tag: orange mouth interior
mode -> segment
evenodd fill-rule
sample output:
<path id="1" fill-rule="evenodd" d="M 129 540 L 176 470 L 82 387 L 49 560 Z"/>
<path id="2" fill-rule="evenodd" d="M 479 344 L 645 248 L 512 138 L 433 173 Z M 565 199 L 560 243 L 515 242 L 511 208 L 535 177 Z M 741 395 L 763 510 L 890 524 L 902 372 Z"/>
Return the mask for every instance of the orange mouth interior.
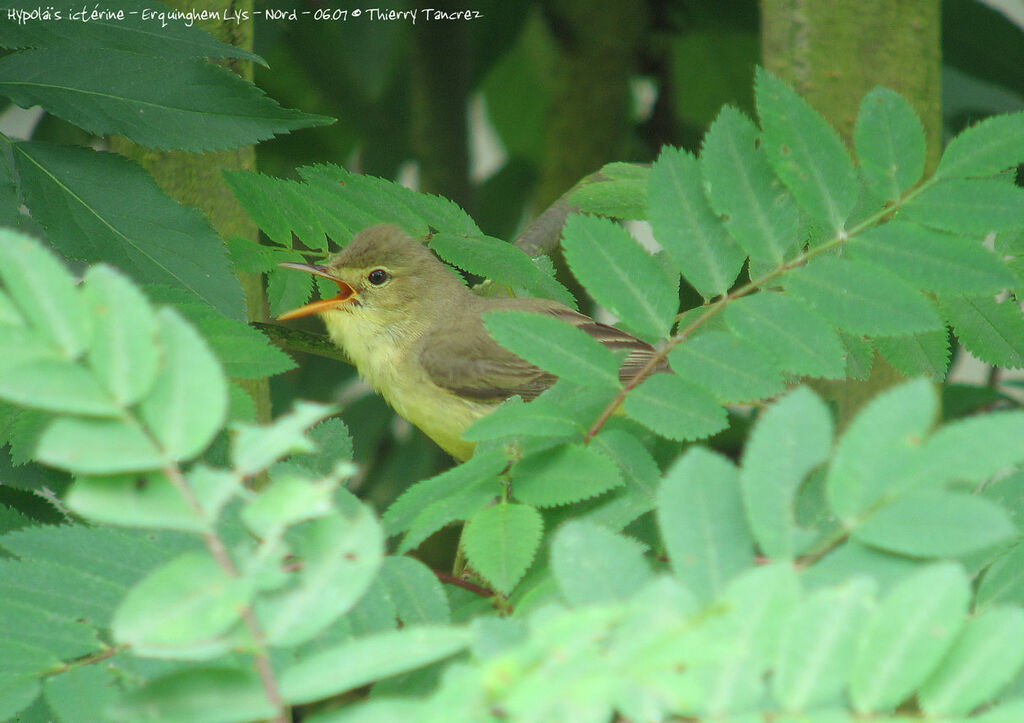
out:
<path id="1" fill-rule="evenodd" d="M 307 272 L 330 280 L 338 286 L 339 292 L 336 296 L 326 299 L 320 299 L 277 316 L 277 320 L 287 320 L 306 316 L 335 308 L 348 301 L 355 296 L 355 290 L 350 284 L 335 277 L 329 273 L 325 267 L 296 263 L 287 262 L 279 264 L 279 266 Z"/>

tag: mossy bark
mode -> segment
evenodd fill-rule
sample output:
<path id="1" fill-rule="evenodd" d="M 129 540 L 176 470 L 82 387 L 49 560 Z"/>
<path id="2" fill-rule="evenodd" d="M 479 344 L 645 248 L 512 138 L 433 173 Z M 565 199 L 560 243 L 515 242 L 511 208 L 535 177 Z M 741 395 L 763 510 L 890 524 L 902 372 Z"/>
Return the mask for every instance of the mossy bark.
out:
<path id="1" fill-rule="evenodd" d="M 473 208 L 470 193 L 468 163 L 468 97 L 471 72 L 467 23 L 460 21 L 438 21 L 416 25 L 411 35 L 412 146 L 420 167 L 420 190 L 446 196 L 468 209 Z M 450 13 L 472 9 L 466 0 L 440 0 L 433 5 L 435 9 Z"/>
<path id="2" fill-rule="evenodd" d="M 928 142 L 931 164 L 936 162 L 941 149 L 941 0 L 762 0 L 762 54 L 765 67 L 790 83 L 839 130 L 843 138 L 851 145 L 854 124 L 862 97 L 875 86 L 882 85 L 898 92 L 909 100 L 921 118 Z"/>
<path id="3" fill-rule="evenodd" d="M 254 170 L 255 166 L 255 148 L 250 146 L 222 152 L 192 153 L 177 151 L 159 151 L 143 147 L 116 136 L 110 140 L 112 150 L 135 160 L 145 167 L 164 191 L 180 202 L 200 209 L 223 239 L 237 236 L 257 240 L 259 231 L 227 187 L 222 175 L 224 169 Z M 196 23 L 219 40 L 251 51 L 253 44 L 253 25 L 252 21 L 242 23 L 228 22 Z M 265 321 L 268 316 L 267 301 L 261 275 L 237 272 L 245 295 L 248 320 Z M 252 18 L 253 0 L 229 0 L 226 10 L 223 0 L 169 0 L 165 3 L 173 9 L 215 10 L 224 11 L 224 17 L 237 17 L 245 11 Z M 239 380 L 241 384 L 253 399 L 258 420 L 265 421 L 270 419 L 269 385 L 267 379 Z M 222 63 L 243 78 L 251 81 L 253 72 L 251 62 L 239 59 L 224 59 Z"/>
<path id="4" fill-rule="evenodd" d="M 852 147 L 853 130 L 862 96 L 879 84 L 898 92 L 908 99 L 921 118 L 928 144 L 928 169 L 934 169 L 942 148 L 941 87 L 941 0 L 761 0 L 762 20 L 762 53 L 764 66 L 788 82 L 837 128 L 848 146 Z M 860 407 L 879 392 L 904 378 L 878 354 L 868 380 L 816 384 L 816 388 L 837 403 L 840 427 L 847 425 Z"/>
<path id="5" fill-rule="evenodd" d="M 536 200 L 538 208 L 545 208 L 585 176 L 596 171 L 606 162 L 623 159 L 627 145 L 630 102 L 629 81 L 636 63 L 636 51 L 646 24 L 644 5 L 620 0 L 553 0 L 546 5 L 548 21 L 558 46 L 558 54 L 552 79 L 551 110 L 545 142 L 545 151 Z"/>

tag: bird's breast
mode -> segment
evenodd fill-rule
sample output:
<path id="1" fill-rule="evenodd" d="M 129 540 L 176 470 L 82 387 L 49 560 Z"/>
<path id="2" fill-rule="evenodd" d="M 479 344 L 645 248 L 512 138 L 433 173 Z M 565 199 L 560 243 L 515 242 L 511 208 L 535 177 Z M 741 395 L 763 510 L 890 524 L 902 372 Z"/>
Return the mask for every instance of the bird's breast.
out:
<path id="1" fill-rule="evenodd" d="M 436 385 L 416 360 L 415 341 L 419 336 L 397 327 L 370 326 L 356 314 L 330 314 L 325 320 L 332 341 L 340 347 L 356 367 L 359 373 L 399 415 L 420 429 L 456 459 L 463 460 L 471 456 L 475 445 L 461 439 L 462 434 L 473 421 L 493 409 L 493 405 L 485 404 L 462 398 Z"/>

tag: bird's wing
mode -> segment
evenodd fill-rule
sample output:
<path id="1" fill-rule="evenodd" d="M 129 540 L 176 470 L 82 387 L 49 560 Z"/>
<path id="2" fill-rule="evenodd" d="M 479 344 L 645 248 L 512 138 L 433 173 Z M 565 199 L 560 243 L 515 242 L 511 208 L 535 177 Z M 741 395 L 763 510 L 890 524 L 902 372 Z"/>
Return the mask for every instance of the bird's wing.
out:
<path id="1" fill-rule="evenodd" d="M 554 383 L 555 376 L 523 360 L 492 340 L 480 321 L 480 333 L 469 333 L 464 329 L 454 330 L 441 328 L 428 333 L 420 344 L 419 359 L 432 382 L 461 396 L 484 402 L 498 402 L 517 394 L 527 401 L 534 398 Z M 498 303 L 491 299 L 488 310 L 518 310 L 551 315 L 580 329 L 611 350 L 627 352 L 619 371 L 620 380 L 625 382 L 636 374 L 656 352 L 652 346 L 621 330 L 595 321 L 589 317 L 557 303 L 538 299 L 508 299 Z M 669 368 L 663 361 L 654 371 L 664 371 Z"/>
<path id="2" fill-rule="evenodd" d="M 581 329 L 604 346 L 614 352 L 626 352 L 619 369 L 619 379 L 624 383 L 637 374 L 657 352 L 651 345 L 615 327 L 600 323 L 585 315 L 559 305 L 546 310 L 550 314 Z M 668 364 L 662 360 L 655 368 L 655 372 L 668 371 Z"/>
<path id="3" fill-rule="evenodd" d="M 556 378 L 551 374 L 523 360 L 495 342 L 486 331 L 481 319 L 479 333 L 467 333 L 466 329 L 437 329 L 424 336 L 419 348 L 419 359 L 432 382 L 461 396 L 483 402 L 498 403 L 516 394 L 527 400 L 534 398 L 554 383 Z"/>

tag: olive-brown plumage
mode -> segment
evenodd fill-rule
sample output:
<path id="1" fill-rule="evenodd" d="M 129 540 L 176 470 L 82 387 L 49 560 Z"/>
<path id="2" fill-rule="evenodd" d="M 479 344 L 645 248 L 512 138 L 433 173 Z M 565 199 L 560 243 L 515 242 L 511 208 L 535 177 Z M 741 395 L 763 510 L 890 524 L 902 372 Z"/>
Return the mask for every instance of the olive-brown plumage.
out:
<path id="1" fill-rule="evenodd" d="M 472 455 L 474 445 L 461 439 L 462 432 L 475 420 L 512 395 L 531 400 L 555 382 L 554 376 L 514 355 L 489 337 L 481 316 L 489 311 L 516 310 L 550 315 L 578 327 L 606 346 L 628 352 L 619 374 L 624 379 L 633 376 L 655 353 L 651 346 L 622 331 L 600 323 L 557 302 L 534 298 L 485 298 L 474 293 L 425 246 L 394 225 L 371 226 L 354 237 L 348 246 L 323 266 L 283 264 L 333 280 L 340 288 L 335 298 L 317 301 L 283 315 L 283 320 L 317 312 L 325 322 L 329 335 L 355 364 L 360 374 L 402 415 L 460 461 Z"/>

